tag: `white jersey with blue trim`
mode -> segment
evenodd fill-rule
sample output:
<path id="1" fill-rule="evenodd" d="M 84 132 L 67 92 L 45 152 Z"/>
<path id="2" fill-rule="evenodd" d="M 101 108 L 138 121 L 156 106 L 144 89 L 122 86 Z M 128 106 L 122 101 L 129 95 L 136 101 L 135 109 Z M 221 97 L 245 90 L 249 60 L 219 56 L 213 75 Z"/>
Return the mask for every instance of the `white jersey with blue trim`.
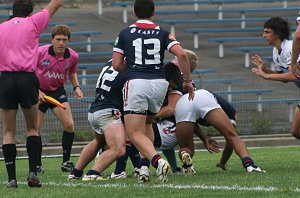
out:
<path id="1" fill-rule="evenodd" d="M 273 49 L 273 57 L 274 67 L 275 71 L 283 73 L 285 73 L 289 71 L 289 65 L 291 64 L 292 48 L 292 41 L 290 40 L 286 40 L 285 38 L 281 44 L 281 50 L 280 54 L 278 50 L 275 46 Z"/>
<path id="2" fill-rule="evenodd" d="M 289 72 L 289 65 L 291 64 L 292 50 L 292 45 L 293 41 L 291 40 L 286 40 L 285 38 L 281 44 L 281 50 L 280 54 L 276 47 L 273 48 L 273 57 L 274 67 L 275 71 L 281 73 L 285 73 Z M 300 79 L 297 79 L 295 82 L 296 86 L 300 88 Z M 299 56 L 297 61 L 299 62 L 300 60 L 300 56 Z"/>

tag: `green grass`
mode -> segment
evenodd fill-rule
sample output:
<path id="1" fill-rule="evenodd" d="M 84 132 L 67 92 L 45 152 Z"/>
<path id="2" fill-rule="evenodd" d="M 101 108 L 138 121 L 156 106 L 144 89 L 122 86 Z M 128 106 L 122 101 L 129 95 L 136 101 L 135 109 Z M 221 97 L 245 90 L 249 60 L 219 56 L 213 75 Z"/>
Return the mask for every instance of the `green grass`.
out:
<path id="1" fill-rule="evenodd" d="M 196 153 L 193 159 L 197 174 L 193 176 L 173 175 L 169 175 L 169 181 L 163 184 L 156 184 L 156 176 L 152 175 L 150 183 L 141 185 L 137 183 L 137 178 L 129 177 L 128 179 L 91 182 L 82 182 L 81 180 L 69 182 L 67 179 L 68 174 L 60 171 L 61 158 L 49 158 L 43 159 L 43 164 L 46 170 L 44 174 L 38 176 L 43 183 L 43 187 L 39 189 L 29 188 L 26 183 L 28 164 L 27 160 L 17 160 L 17 177 L 19 185 L 19 189 L 5 189 L 6 173 L 3 160 L 0 170 L 1 185 L 0 190 L 0 197 L 73 197 L 153 197 L 151 198 L 165 197 L 231 197 L 254 198 L 261 197 L 300 197 L 300 178 L 299 174 L 300 168 L 300 147 L 274 147 L 272 148 L 267 148 L 249 149 L 250 153 L 256 163 L 267 171 L 265 174 L 252 174 L 246 173 L 238 157 L 233 155 L 228 164 L 228 171 L 222 171 L 214 166 L 220 157 L 220 154 L 211 154 L 201 151 Z M 133 170 L 129 159 L 127 170 L 128 175 Z M 113 171 L 114 165 L 104 173 L 107 177 Z M 76 161 L 77 157 L 71 160 Z M 152 168 L 151 172 L 156 172 Z"/>

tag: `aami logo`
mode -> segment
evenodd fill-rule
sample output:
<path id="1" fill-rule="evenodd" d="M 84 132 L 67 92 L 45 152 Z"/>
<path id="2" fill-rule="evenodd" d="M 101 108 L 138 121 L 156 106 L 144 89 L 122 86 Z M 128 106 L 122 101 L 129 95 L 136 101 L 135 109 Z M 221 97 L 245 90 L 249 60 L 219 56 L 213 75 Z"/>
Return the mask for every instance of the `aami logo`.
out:
<path id="1" fill-rule="evenodd" d="M 55 72 L 51 73 L 48 71 L 47 71 L 44 76 L 45 77 L 57 79 L 64 79 L 64 75 L 62 74 L 57 73 Z"/>

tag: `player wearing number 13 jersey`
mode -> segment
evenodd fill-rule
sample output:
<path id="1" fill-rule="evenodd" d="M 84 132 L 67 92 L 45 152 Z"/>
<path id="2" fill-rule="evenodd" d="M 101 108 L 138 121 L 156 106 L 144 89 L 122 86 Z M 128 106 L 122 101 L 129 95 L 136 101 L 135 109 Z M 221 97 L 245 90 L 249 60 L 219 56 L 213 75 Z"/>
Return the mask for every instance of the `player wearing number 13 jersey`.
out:
<path id="1" fill-rule="evenodd" d="M 164 51 L 167 50 L 179 58 L 178 59 L 186 82 L 182 85 L 190 92 L 190 99 L 193 99 L 194 91 L 191 82 L 190 71 L 188 59 L 186 54 L 175 37 L 152 22 L 155 8 L 153 0 L 135 0 L 134 5 L 134 12 L 138 20 L 133 24 L 121 31 L 115 43 L 113 50 L 113 66 L 115 70 L 126 72 L 127 80 L 124 86 L 123 99 L 124 97 L 124 112 L 125 128 L 130 140 L 138 149 L 145 158 L 141 160 L 140 182 L 149 181 L 149 159 L 157 171 L 158 180 L 162 182 L 166 180 L 170 167 L 168 163 L 157 153 L 153 145 L 153 136 L 152 121 L 154 116 L 159 110 L 162 105 L 168 86 L 163 69 Z"/>

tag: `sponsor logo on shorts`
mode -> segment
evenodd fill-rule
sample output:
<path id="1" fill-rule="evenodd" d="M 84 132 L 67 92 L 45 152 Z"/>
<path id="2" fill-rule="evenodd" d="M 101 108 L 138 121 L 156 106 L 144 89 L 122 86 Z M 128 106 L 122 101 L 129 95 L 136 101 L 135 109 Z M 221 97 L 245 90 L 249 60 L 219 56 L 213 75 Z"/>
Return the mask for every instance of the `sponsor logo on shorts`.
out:
<path id="1" fill-rule="evenodd" d="M 113 120 L 119 120 L 121 116 L 121 115 L 120 111 L 116 110 L 113 110 L 112 114 L 113 112 Z"/>

